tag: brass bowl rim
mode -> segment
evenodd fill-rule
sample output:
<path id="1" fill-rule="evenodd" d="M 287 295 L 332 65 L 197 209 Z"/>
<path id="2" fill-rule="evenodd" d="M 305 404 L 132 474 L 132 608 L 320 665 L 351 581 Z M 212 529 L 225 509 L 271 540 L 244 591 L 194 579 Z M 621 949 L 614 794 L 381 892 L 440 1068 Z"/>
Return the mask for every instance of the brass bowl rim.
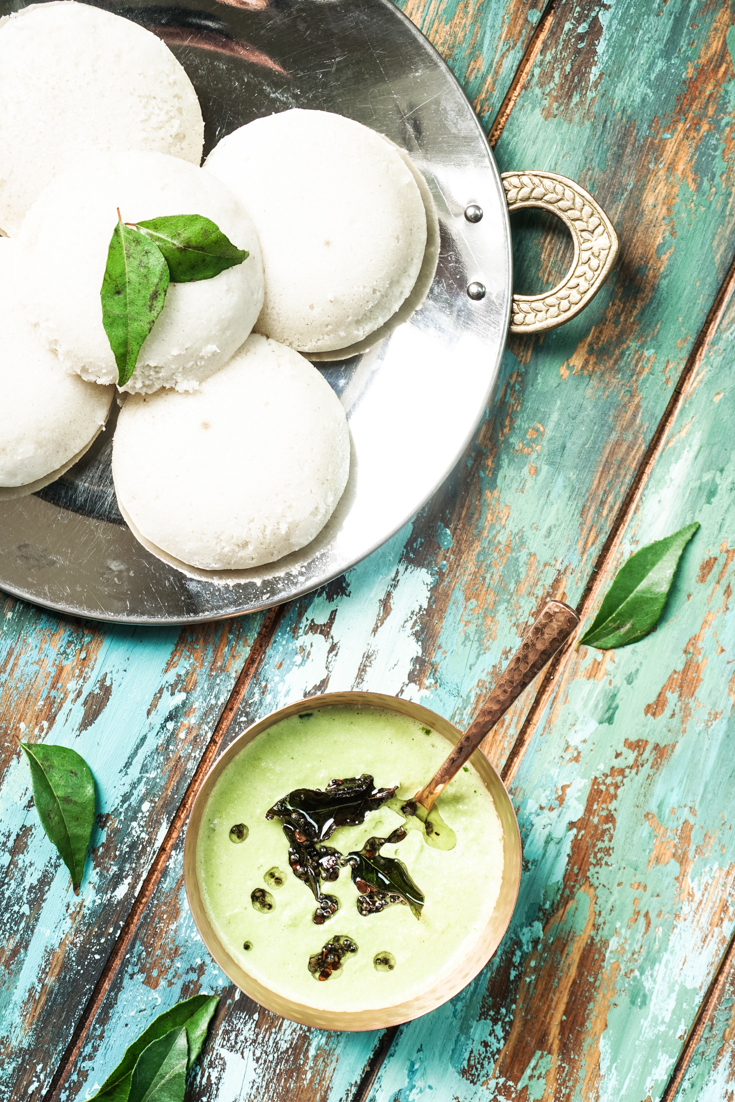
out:
<path id="1" fill-rule="evenodd" d="M 205 947 L 220 968 L 239 989 L 266 1009 L 305 1026 L 337 1031 L 360 1031 L 381 1029 L 407 1022 L 435 1009 L 452 998 L 477 976 L 495 953 L 510 924 L 519 892 L 522 863 L 522 845 L 515 809 L 499 774 L 479 748 L 470 760 L 494 800 L 503 828 L 504 862 L 500 893 L 481 940 L 465 957 L 463 969 L 448 977 L 440 972 L 432 985 L 419 994 L 399 1004 L 355 1011 L 328 1011 L 315 1008 L 277 994 L 253 978 L 230 954 L 213 929 L 204 909 L 196 869 L 196 848 L 202 817 L 208 798 L 217 779 L 244 747 L 275 724 L 300 712 L 338 705 L 366 706 L 396 712 L 424 722 L 450 742 L 457 742 L 464 733 L 449 721 L 425 706 L 400 697 L 365 691 L 339 691 L 307 696 L 273 711 L 244 730 L 215 761 L 200 786 L 191 809 L 184 842 L 184 883 L 190 911 Z M 501 922 L 493 921 L 500 910 Z"/>

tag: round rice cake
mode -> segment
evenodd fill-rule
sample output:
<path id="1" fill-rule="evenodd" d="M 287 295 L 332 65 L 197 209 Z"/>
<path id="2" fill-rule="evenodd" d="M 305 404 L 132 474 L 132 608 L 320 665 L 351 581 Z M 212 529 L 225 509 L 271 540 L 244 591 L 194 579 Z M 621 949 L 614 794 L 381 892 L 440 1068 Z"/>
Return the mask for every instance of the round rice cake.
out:
<path id="1" fill-rule="evenodd" d="M 74 0 L 57 0 L 32 6 L 0 20 L 0 226 L 13 237 L 18 232 L 27 211 L 45 187 L 84 153 L 137 149 L 166 153 L 200 165 L 203 147 L 203 119 L 197 95 L 187 75 L 168 47 L 156 36 L 130 20 Z"/>
<path id="2" fill-rule="evenodd" d="M 349 470 L 350 443 L 346 417 L 340 401 L 318 370 L 291 348 L 253 334 L 228 365 L 205 381 L 193 395 L 165 392 L 128 398 L 121 411 L 114 440 L 112 470 L 119 507 L 134 532 L 155 555 L 202 570 L 241 570 L 274 561 L 309 544 L 329 520 L 346 486 Z"/>
<path id="3" fill-rule="evenodd" d="M 18 243 L 7 239 L 0 239 L 0 391 L 0 498 L 32 493 L 55 479 L 87 450 L 106 422 L 115 391 L 113 387 L 97 386 L 64 372 L 53 354 L 40 342 L 37 332 L 25 319 L 16 296 L 16 264 Z"/>
<path id="4" fill-rule="evenodd" d="M 169 215 L 196 214 L 210 218 L 237 247 L 250 252 L 246 260 L 209 280 L 169 284 L 164 307 L 139 353 L 135 370 L 123 391 L 149 393 L 161 387 L 190 390 L 226 363 L 250 334 L 263 302 L 263 272 L 257 235 L 248 215 L 236 196 L 211 174 L 180 159 L 158 153 L 130 152 L 84 158 L 46 188 L 29 212 L 18 240 L 23 246 L 23 296 L 29 320 L 38 327 L 46 345 L 56 353 L 62 366 L 90 381 L 108 384 L 119 379 L 115 359 L 103 323 L 100 293 L 118 207 L 125 222 L 136 222 Z"/>
<path id="5" fill-rule="evenodd" d="M 396 147 L 379 134 L 354 121 L 333 113 L 295 109 L 255 120 L 221 140 L 204 165 L 237 193 L 253 218 L 261 244 L 265 274 L 265 302 L 255 330 L 304 352 L 320 352 L 346 348 L 378 329 L 398 310 L 416 283 L 427 243 L 427 216 L 417 183 Z"/>

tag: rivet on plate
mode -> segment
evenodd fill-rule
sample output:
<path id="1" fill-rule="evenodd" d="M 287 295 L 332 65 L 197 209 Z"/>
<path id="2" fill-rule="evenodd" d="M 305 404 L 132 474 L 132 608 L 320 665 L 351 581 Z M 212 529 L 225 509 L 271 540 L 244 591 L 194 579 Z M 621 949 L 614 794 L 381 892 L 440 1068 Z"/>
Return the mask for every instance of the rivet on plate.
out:
<path id="1" fill-rule="evenodd" d="M 484 298 L 486 293 L 486 289 L 485 285 L 476 281 L 472 281 L 467 288 L 467 295 L 473 300 L 480 300 Z"/>
<path id="2" fill-rule="evenodd" d="M 464 216 L 467 221 L 471 223 L 477 223 L 481 221 L 484 213 L 481 207 L 477 204 L 474 203 L 467 206 L 464 212 Z"/>

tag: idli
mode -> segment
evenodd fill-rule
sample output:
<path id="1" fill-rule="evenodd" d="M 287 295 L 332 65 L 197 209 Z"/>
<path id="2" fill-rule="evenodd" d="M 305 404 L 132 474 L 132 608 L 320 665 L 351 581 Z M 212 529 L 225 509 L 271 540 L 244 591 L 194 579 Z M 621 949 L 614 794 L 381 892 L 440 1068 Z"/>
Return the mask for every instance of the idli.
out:
<path id="1" fill-rule="evenodd" d="M 166 153 L 200 165 L 203 146 L 203 120 L 198 98 L 189 78 L 168 47 L 152 33 L 129 20 L 73 0 L 60 0 L 31 6 L 0 21 L 0 226 L 13 237 L 19 230 L 25 214 L 45 186 L 87 152 L 109 152 L 136 149 Z"/>
<path id="2" fill-rule="evenodd" d="M 274 561 L 309 544 L 328 521 L 345 489 L 349 470 L 349 432 L 341 403 L 319 371 L 291 348 L 254 334 L 228 365 L 206 380 L 194 394 L 178 394 L 171 391 L 127 398 L 120 415 L 114 440 L 112 470 L 119 507 L 133 531 L 150 550 L 196 569 L 236 571 Z"/>
<path id="3" fill-rule="evenodd" d="M 2 238 L 0 244 L 0 394 L 0 497 L 18 496 L 33 492 L 57 477 L 88 449 L 106 421 L 115 388 L 97 386 L 65 373 L 52 353 L 40 341 L 37 333 L 25 319 L 16 296 L 16 276 L 17 242 Z"/>
<path id="4" fill-rule="evenodd" d="M 265 302 L 255 330 L 307 353 L 347 348 L 380 327 L 397 311 L 416 283 L 427 243 L 427 216 L 417 183 L 396 148 L 379 134 L 354 121 L 333 113 L 295 109 L 255 120 L 224 138 L 207 159 L 205 168 L 225 182 L 239 196 L 254 221 L 261 244 L 265 275 Z"/>
<path id="5" fill-rule="evenodd" d="M 257 235 L 248 214 L 233 193 L 211 174 L 180 159 L 158 153 L 130 152 L 86 157 L 47 187 L 28 213 L 18 240 L 23 246 L 23 295 L 28 316 L 65 369 L 102 384 L 117 382 L 118 371 L 102 319 L 101 289 L 111 237 L 118 219 L 118 207 L 125 222 L 137 222 L 168 215 L 197 214 L 210 218 L 237 247 L 250 252 L 245 261 L 207 280 L 169 285 L 163 310 L 140 351 L 136 368 L 124 391 L 149 393 L 161 387 L 190 390 L 228 361 L 251 332 L 263 302 L 263 274 Z"/>

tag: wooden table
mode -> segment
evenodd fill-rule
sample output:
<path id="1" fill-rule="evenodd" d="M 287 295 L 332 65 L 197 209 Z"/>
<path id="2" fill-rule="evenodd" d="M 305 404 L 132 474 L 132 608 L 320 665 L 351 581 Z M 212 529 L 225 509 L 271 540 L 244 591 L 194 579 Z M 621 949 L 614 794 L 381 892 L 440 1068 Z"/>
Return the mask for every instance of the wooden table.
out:
<path id="1" fill-rule="evenodd" d="M 179 631 L 103 627 L 61 618 L 5 598 L 2 637 L 2 997 L 0 1099 L 83 1099 L 154 1015 L 198 990 L 223 993 L 190 1099 L 349 1102 L 526 1100 L 728 1102 L 735 1098 L 733 930 L 735 760 L 731 714 L 735 698 L 734 535 L 735 337 L 735 188 L 735 1 L 723 0 L 404 0 L 403 9 L 426 33 L 458 75 L 493 140 L 500 169 L 543 168 L 574 177 L 598 198 L 618 229 L 622 254 L 609 282 L 587 312 L 551 335 L 510 340 L 492 408 L 455 474 L 415 521 L 348 575 L 295 604 L 235 621 Z M 309 1030 L 264 1012 L 230 986 L 203 949 L 188 912 L 182 884 L 182 832 L 198 782 L 221 749 L 254 720 L 287 701 L 326 689 L 367 688 L 417 699 L 461 725 L 469 720 L 543 600 L 562 597 L 589 618 L 619 565 L 633 550 L 696 519 L 700 521 L 657 633 L 617 653 L 569 648 L 488 738 L 487 753 L 502 772 L 517 809 L 526 852 L 515 921 L 493 961 L 463 993 L 431 1015 L 388 1033 L 342 1034 Z M 80 897 L 38 823 L 16 735 L 73 746 L 88 760 L 99 783 L 100 812 Z M 542 239 L 541 274 L 547 285 L 561 269 L 563 240 L 549 230 Z M 527 234 L 520 234 L 516 255 L 526 281 L 537 278 Z"/>

